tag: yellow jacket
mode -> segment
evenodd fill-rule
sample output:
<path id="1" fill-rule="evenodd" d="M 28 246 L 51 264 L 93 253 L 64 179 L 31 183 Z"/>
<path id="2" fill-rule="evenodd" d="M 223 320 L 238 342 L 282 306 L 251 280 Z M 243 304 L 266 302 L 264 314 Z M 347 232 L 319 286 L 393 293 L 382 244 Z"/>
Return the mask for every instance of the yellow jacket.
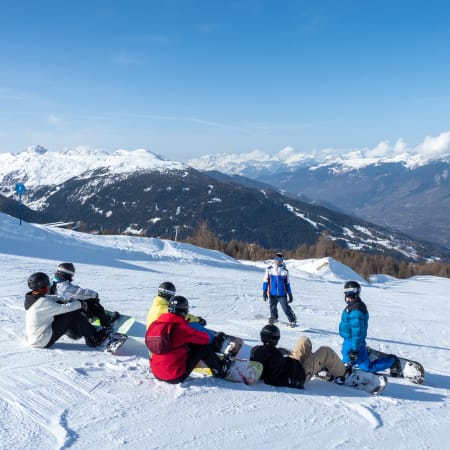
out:
<path id="1" fill-rule="evenodd" d="M 146 328 L 148 329 L 149 325 L 156 320 L 163 314 L 168 313 L 168 300 L 160 296 L 154 297 L 153 303 L 147 315 L 146 322 Z M 187 322 L 198 322 L 200 318 L 194 315 L 188 314 L 186 318 Z"/>

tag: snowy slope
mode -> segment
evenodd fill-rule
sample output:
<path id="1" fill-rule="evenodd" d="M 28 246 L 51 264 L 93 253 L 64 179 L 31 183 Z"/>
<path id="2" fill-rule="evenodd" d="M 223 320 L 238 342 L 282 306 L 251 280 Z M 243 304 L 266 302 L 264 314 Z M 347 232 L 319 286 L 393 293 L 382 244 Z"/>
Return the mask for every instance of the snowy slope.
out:
<path id="1" fill-rule="evenodd" d="M 381 397 L 373 397 L 353 389 L 313 379 L 303 392 L 259 384 L 252 387 L 209 378 L 193 377 L 181 385 L 173 386 L 157 381 L 149 371 L 143 339 L 145 317 L 159 282 L 171 279 L 180 293 L 188 297 L 194 313 L 204 316 L 210 327 L 242 336 L 245 340 L 244 357 L 259 340 L 259 331 L 265 322 L 254 319 L 255 314 L 268 314 L 268 305 L 261 300 L 261 285 L 264 263 L 241 263 L 219 253 L 169 241 L 121 236 L 93 236 L 25 224 L 21 228 L 16 220 L 0 213 L 0 272 L 5 285 L 0 298 L 1 361 L 0 376 L 0 449 L 7 449 L 196 449 L 201 448 L 264 449 L 357 449 L 448 449 L 450 414 L 450 334 L 448 325 L 450 280 L 432 277 L 418 277 L 404 281 L 378 275 L 372 284 L 363 285 L 363 297 L 370 309 L 369 344 L 380 349 L 412 357 L 422 362 L 428 371 L 425 385 L 419 386 L 393 378 Z M 80 341 L 61 340 L 51 349 L 31 349 L 23 341 L 24 316 L 23 299 L 28 275 L 37 270 L 52 274 L 57 264 L 66 260 L 73 261 L 77 269 L 75 280 L 81 285 L 98 289 L 104 306 L 137 316 L 137 323 L 121 354 L 115 357 L 87 347 Z M 295 310 L 314 346 L 329 345 L 338 351 L 340 343 L 337 328 L 343 304 L 342 281 L 358 276 L 340 263 L 327 258 L 319 260 L 290 261 Z M 299 330 L 282 328 L 281 344 L 288 347 L 299 337 Z"/>

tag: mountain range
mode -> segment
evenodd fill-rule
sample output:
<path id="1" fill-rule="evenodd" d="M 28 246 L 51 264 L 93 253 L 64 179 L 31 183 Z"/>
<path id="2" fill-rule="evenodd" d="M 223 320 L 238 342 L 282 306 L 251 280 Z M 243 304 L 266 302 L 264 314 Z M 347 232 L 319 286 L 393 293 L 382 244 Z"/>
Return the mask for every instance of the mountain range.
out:
<path id="1" fill-rule="evenodd" d="M 321 160 L 316 160 L 306 155 L 294 154 L 286 152 L 273 159 L 257 152 L 241 155 L 209 155 L 189 162 L 192 166 L 212 174 L 218 171 L 232 176 L 237 183 L 245 177 L 268 184 L 283 192 L 300 196 L 303 200 L 320 204 L 347 214 L 354 215 L 381 226 L 397 230 L 418 239 L 432 241 L 450 249 L 450 154 L 435 158 L 426 157 L 422 154 L 409 154 L 403 153 L 381 158 L 367 157 L 360 152 Z"/>
<path id="2" fill-rule="evenodd" d="M 164 238 L 184 238 L 192 234 L 200 223 L 206 221 L 210 229 L 221 239 L 227 242 L 233 240 L 255 243 L 267 248 L 293 249 L 300 245 L 313 245 L 323 233 L 344 246 L 373 253 L 387 254 L 414 259 L 421 257 L 434 257 L 449 258 L 450 250 L 440 246 L 412 239 L 401 233 L 372 224 L 365 220 L 315 204 L 310 203 L 295 195 L 286 195 L 268 184 L 240 177 L 232 177 L 225 174 L 203 172 L 180 162 L 169 161 L 154 153 L 143 149 L 132 151 L 120 150 L 110 153 L 84 148 L 52 152 L 38 146 L 17 154 L 0 154 L 0 193 L 4 197 L 0 202 L 1 210 L 10 214 L 16 210 L 15 183 L 25 183 L 26 191 L 22 198 L 25 213 L 37 223 L 60 222 L 80 222 L 87 232 L 122 233 Z"/>

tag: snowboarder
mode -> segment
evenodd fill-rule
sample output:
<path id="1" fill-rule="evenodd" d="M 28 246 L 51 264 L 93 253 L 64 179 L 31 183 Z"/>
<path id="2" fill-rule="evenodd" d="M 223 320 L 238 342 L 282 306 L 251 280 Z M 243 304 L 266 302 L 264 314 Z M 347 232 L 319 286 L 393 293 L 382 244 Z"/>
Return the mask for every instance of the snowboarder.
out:
<path id="1" fill-rule="evenodd" d="M 168 311 L 150 324 L 146 334 L 146 343 L 148 338 L 162 340 L 165 334 L 166 327 L 170 327 L 169 333 L 170 339 L 170 346 L 169 351 L 157 354 L 150 346 L 151 355 L 150 360 L 150 368 L 157 379 L 173 384 L 180 383 L 186 379 L 201 359 L 212 371 L 214 376 L 221 378 L 225 377 L 232 361 L 227 357 L 220 359 L 215 352 L 221 347 L 224 337 L 223 333 L 219 333 L 213 338 L 206 332 L 197 330 L 189 325 L 186 318 L 188 314 L 189 306 L 188 300 L 182 296 L 173 296 L 168 303 Z"/>
<path id="2" fill-rule="evenodd" d="M 339 328 L 339 333 L 343 339 L 342 350 L 342 361 L 346 364 L 358 365 L 361 370 L 371 372 L 377 372 L 389 369 L 394 372 L 401 369 L 399 361 L 395 355 L 390 355 L 370 361 L 367 349 L 366 340 L 368 327 L 369 313 L 366 305 L 360 298 L 361 287 L 359 283 L 355 281 L 347 281 L 344 286 L 344 295 L 347 305 L 342 313 Z"/>
<path id="3" fill-rule="evenodd" d="M 310 339 L 304 336 L 301 336 L 292 351 L 283 348 L 277 347 L 280 337 L 280 331 L 278 327 L 272 324 L 267 324 L 261 330 L 260 335 L 263 345 L 254 346 L 251 350 L 250 359 L 262 363 L 264 368 L 261 378 L 267 384 L 275 386 L 285 386 L 294 388 L 303 389 L 305 383 L 309 382 L 313 376 L 326 369 L 329 377 L 339 384 L 344 384 L 344 378 L 351 373 L 351 366 L 345 366 L 341 361 L 339 357 L 331 348 L 324 346 L 320 347 L 316 352 L 312 352 L 312 345 Z"/>
<path id="4" fill-rule="evenodd" d="M 42 348 L 49 347 L 59 339 L 64 334 L 71 332 L 79 336 L 83 336 L 87 345 L 95 347 L 102 343 L 108 336 L 107 330 L 103 327 L 97 328 L 90 324 L 88 320 L 81 314 L 82 308 L 81 302 L 75 301 L 67 303 L 63 298 L 56 295 L 49 295 L 50 283 L 49 277 L 44 272 L 37 272 L 28 277 L 28 287 L 32 290 L 26 294 L 24 305 L 26 313 L 26 320 L 25 339 L 28 344 L 34 347 Z"/>
<path id="5" fill-rule="evenodd" d="M 110 315 L 106 314 L 104 307 L 100 304 L 100 300 L 97 292 L 87 288 L 82 288 L 72 282 L 75 271 L 74 264 L 65 262 L 58 265 L 51 287 L 51 294 L 55 294 L 63 298 L 68 302 L 75 300 L 82 301 L 84 312 L 88 319 L 93 318 L 99 318 L 101 326 L 108 327 L 119 317 L 119 312 L 114 312 Z"/>
<path id="6" fill-rule="evenodd" d="M 289 326 L 296 327 L 297 319 L 294 312 L 289 304 L 293 302 L 293 297 L 289 280 L 289 273 L 284 262 L 283 253 L 277 253 L 274 259 L 274 264 L 268 267 L 265 272 L 262 289 L 263 291 L 263 300 L 266 301 L 269 297 L 270 313 L 269 323 L 272 324 L 277 322 L 278 318 L 278 312 L 277 305 L 280 304 L 289 321 Z"/>
<path id="7" fill-rule="evenodd" d="M 154 299 L 151 307 L 147 314 L 146 321 L 147 330 L 151 323 L 158 319 L 161 315 L 168 312 L 168 305 L 169 301 L 172 297 L 176 295 L 176 289 L 174 284 L 170 281 L 166 281 L 161 283 L 158 288 L 157 295 Z M 202 327 L 206 325 L 206 320 L 201 317 L 193 315 L 188 313 L 186 319 L 191 325 L 199 329 L 203 329 L 197 326 L 199 325 Z"/>

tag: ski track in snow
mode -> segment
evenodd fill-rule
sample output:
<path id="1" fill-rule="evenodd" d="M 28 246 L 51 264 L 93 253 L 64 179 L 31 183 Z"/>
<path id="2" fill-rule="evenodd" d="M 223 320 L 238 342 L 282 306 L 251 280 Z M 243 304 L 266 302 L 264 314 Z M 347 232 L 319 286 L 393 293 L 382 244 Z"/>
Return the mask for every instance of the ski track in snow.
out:
<path id="1" fill-rule="evenodd" d="M 363 297 L 371 313 L 368 344 L 383 351 L 393 352 L 422 362 L 427 371 L 425 385 L 418 386 L 401 379 L 389 379 L 385 391 L 379 396 L 372 396 L 352 388 L 314 379 L 302 391 L 268 386 L 260 382 L 251 387 L 196 374 L 180 385 L 171 385 L 157 381 L 148 368 L 148 353 L 143 341 L 146 314 L 160 282 L 170 280 L 175 282 L 178 292 L 189 299 L 193 313 L 206 318 L 209 327 L 243 337 L 246 341 L 239 356 L 248 357 L 251 346 L 259 344 L 259 332 L 265 321 L 253 319 L 257 313 L 268 317 L 269 305 L 260 298 L 264 264 L 239 264 L 218 253 L 181 244 L 136 238 L 89 236 L 58 230 L 49 235 L 44 227 L 24 227 L 15 238 L 10 237 L 11 223 L 0 213 L 0 268 L 6 284 L 0 298 L 0 450 L 97 449 L 196 449 L 200 448 L 280 449 L 443 449 L 450 438 L 448 426 L 450 418 L 450 332 L 448 326 L 450 280 L 420 276 L 409 280 L 389 280 L 363 286 Z M 29 252 L 33 253 L 34 234 L 64 260 L 74 260 L 79 284 L 97 289 L 106 307 L 135 315 L 137 322 L 130 332 L 130 337 L 118 355 L 113 356 L 64 337 L 50 349 L 30 349 L 23 340 L 23 296 L 28 275 L 39 269 L 51 274 L 60 260 L 11 255 L 11 247 L 27 245 Z M 324 344 L 338 351 L 342 342 L 337 330 L 343 306 L 342 285 L 350 272 L 327 275 L 301 270 L 302 261 L 292 261 L 293 306 L 305 335 L 311 338 L 314 350 Z M 295 345 L 300 330 L 281 327 L 280 345 L 289 348 Z M 87 264 L 85 246 L 96 248 L 95 264 Z M 326 261 L 309 263 L 309 267 L 327 267 Z M 8 251 L 2 252 L 3 243 L 8 243 Z"/>

